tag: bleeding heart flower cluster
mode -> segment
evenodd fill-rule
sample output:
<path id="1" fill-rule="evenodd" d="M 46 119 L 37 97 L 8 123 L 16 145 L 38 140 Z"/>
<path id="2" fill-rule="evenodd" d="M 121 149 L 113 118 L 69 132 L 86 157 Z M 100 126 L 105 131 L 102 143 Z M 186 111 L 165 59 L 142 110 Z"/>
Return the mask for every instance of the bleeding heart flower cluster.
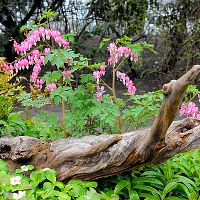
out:
<path id="1" fill-rule="evenodd" d="M 126 57 L 130 57 L 130 59 L 136 61 L 134 62 L 138 61 L 138 56 L 136 54 L 132 53 L 131 49 L 123 46 L 117 47 L 115 43 L 110 43 L 110 44 L 107 49 L 110 53 L 110 57 L 108 59 L 108 64 L 111 65 L 114 63 L 118 63 L 121 57 L 125 56 Z"/>
<path id="2" fill-rule="evenodd" d="M 30 77 L 30 82 L 33 82 L 34 83 L 39 75 L 39 74 L 41 70 L 41 68 L 44 62 L 44 56 L 41 56 L 40 52 L 37 50 L 33 50 L 30 56 L 28 56 L 29 64 L 33 64 L 31 65 L 35 64 L 33 68 L 33 71 Z"/>
<path id="3" fill-rule="evenodd" d="M 44 48 L 43 53 L 36 49 L 31 52 L 28 56 L 22 59 L 16 60 L 11 64 L 4 64 L 3 69 L 5 71 L 9 71 L 13 72 L 14 70 L 17 72 L 22 69 L 27 68 L 28 69 L 30 65 L 33 66 L 33 70 L 31 75 L 30 78 L 30 82 L 35 84 L 39 89 L 42 89 L 42 85 L 43 83 L 42 79 L 38 79 L 39 73 L 41 72 L 42 66 L 44 63 L 44 55 L 48 54 L 51 50 L 51 48 Z M 20 44 L 18 44 L 14 39 L 14 44 L 13 44 L 15 51 L 19 54 L 26 55 L 26 52 L 31 50 L 32 47 L 36 45 L 38 41 L 43 40 L 50 40 L 52 37 L 60 47 L 62 46 L 65 48 L 69 48 L 69 42 L 63 39 L 60 32 L 58 31 L 47 29 L 46 29 L 42 27 L 34 31 Z M 47 86 L 48 91 L 51 91 L 57 88 L 55 84 L 56 83 L 52 83 Z M 68 71 L 67 72 L 63 71 L 62 75 L 64 80 L 66 73 L 69 79 L 70 77 L 72 72 Z M 69 66 L 70 61 L 71 60 L 67 59 L 68 64 Z"/>
<path id="4" fill-rule="evenodd" d="M 97 93 L 96 91 L 97 98 L 97 102 L 98 100 L 102 101 L 103 93 L 105 92 L 104 90 L 104 86 L 99 87 L 101 86 L 99 86 L 99 81 L 102 76 L 105 75 L 106 70 L 105 72 L 105 66 L 101 65 L 100 67 L 100 71 L 97 71 L 93 72 L 93 76 L 97 81 Z"/>
<path id="5" fill-rule="evenodd" d="M 34 31 L 20 44 L 18 44 L 14 39 L 14 47 L 15 51 L 19 54 L 26 54 L 26 52 L 31 50 L 32 46 L 36 46 L 37 42 L 41 40 L 41 39 L 45 40 L 49 40 L 52 38 L 54 39 L 57 44 L 61 47 L 62 46 L 65 48 L 69 48 L 69 42 L 62 38 L 61 33 L 58 31 L 54 30 L 46 29 L 42 27 Z"/>
<path id="6" fill-rule="evenodd" d="M 188 105 L 182 104 L 180 109 L 179 112 L 180 114 L 185 116 L 188 117 L 192 117 L 196 118 L 200 120 L 200 114 L 199 110 L 197 106 L 194 102 L 190 102 Z"/>
<path id="7" fill-rule="evenodd" d="M 126 74 L 119 71 L 117 71 L 116 74 L 117 78 L 121 80 L 119 81 L 122 81 L 125 86 L 127 87 L 128 91 L 129 94 L 131 95 L 135 94 L 136 90 L 136 86 L 135 88 L 134 84 Z"/>

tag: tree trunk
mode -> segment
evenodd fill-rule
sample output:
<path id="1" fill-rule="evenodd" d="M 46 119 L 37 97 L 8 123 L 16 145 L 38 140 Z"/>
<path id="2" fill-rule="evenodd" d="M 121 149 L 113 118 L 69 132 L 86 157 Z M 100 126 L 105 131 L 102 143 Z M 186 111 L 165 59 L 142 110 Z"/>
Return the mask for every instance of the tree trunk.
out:
<path id="1" fill-rule="evenodd" d="M 160 163 L 178 153 L 187 151 L 187 150 L 200 147 L 200 120 L 189 118 L 172 123 L 181 102 L 185 91 L 188 85 L 192 83 L 200 71 L 200 65 L 196 65 L 178 80 L 173 80 L 169 83 L 163 86 L 163 91 L 164 97 L 160 111 L 151 128 L 142 129 L 120 135 L 119 134 L 94 136 L 87 136 L 77 139 L 73 138 L 54 140 L 56 141 L 41 141 L 35 138 L 26 136 L 12 137 L 4 137 L 0 138 L 0 158 L 6 160 L 9 167 L 13 169 L 21 165 L 28 164 L 34 165 L 36 169 L 49 167 L 55 169 L 59 180 L 66 181 L 72 178 L 95 179 L 110 176 L 125 171 L 135 169 L 143 165 L 151 163 Z"/>

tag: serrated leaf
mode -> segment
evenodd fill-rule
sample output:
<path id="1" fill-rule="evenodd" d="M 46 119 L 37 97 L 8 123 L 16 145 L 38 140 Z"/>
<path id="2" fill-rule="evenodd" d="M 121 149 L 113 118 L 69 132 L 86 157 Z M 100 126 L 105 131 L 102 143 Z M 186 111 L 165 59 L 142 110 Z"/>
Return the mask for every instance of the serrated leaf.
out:
<path id="1" fill-rule="evenodd" d="M 72 43 L 75 41 L 75 36 L 77 35 L 70 33 L 68 34 L 66 34 L 62 35 L 62 38 L 67 40 Z"/>
<path id="2" fill-rule="evenodd" d="M 99 45 L 101 49 L 106 43 L 108 43 L 109 42 L 111 38 L 103 38 Z"/>
<path id="3" fill-rule="evenodd" d="M 53 100 L 56 106 L 58 106 L 61 102 L 62 100 L 60 96 L 57 96 L 53 98 Z"/>

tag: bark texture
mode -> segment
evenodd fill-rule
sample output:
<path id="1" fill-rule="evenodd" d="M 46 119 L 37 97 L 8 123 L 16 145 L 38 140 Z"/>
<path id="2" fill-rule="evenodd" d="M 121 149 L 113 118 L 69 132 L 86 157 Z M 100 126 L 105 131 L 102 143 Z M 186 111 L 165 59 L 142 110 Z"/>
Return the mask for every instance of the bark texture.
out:
<path id="1" fill-rule="evenodd" d="M 188 85 L 192 83 L 200 71 L 200 65 L 196 65 L 178 80 L 173 80 L 169 83 L 163 86 L 163 92 L 164 98 L 158 115 L 152 125 L 152 127 L 131 132 L 120 135 L 116 134 L 112 135 L 87 136 L 77 139 L 73 138 L 54 140 L 56 141 L 41 141 L 35 138 L 26 136 L 12 137 L 4 137 L 0 138 L 0 158 L 6 160 L 9 167 L 13 169 L 27 163 L 34 165 L 36 169 L 44 168 L 46 167 L 55 169 L 57 171 L 58 179 L 62 181 L 66 181 L 72 178 L 80 178 L 90 180 L 110 176 L 125 171 L 138 168 L 142 165 L 149 163 L 160 163 L 178 153 L 200 147 L 200 120 L 189 118 L 183 120 L 172 122 L 176 114 Z"/>

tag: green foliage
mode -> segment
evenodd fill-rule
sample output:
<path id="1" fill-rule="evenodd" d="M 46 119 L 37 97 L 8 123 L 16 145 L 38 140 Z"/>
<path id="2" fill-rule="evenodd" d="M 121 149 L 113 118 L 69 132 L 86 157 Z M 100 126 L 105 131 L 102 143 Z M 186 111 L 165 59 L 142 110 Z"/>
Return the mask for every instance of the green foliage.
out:
<path id="1" fill-rule="evenodd" d="M 119 35 L 121 33 L 122 35 L 126 34 L 129 36 L 134 34 L 132 33 L 138 33 L 142 30 L 143 30 L 145 23 L 145 19 L 147 15 L 148 6 L 152 6 L 156 4 L 156 1 L 152 1 L 144 0 L 146 1 L 135 0 L 131 0 L 127 1 L 123 0 L 114 0 L 106 1 L 96 0 L 92 0 L 88 3 L 89 9 L 89 15 L 94 16 L 96 20 L 97 19 L 101 19 L 101 23 L 98 23 L 95 28 L 96 31 L 95 34 L 105 33 L 105 31 L 108 35 L 110 32 L 113 34 Z"/>
<path id="2" fill-rule="evenodd" d="M 25 199 L 36 200 L 41 199 L 70 200 L 74 199 L 81 200 L 146 200 L 199 200 L 200 183 L 199 179 L 200 159 L 200 150 L 198 150 L 178 155 L 162 164 L 157 166 L 151 165 L 146 166 L 132 172 L 132 174 L 127 174 L 115 176 L 95 182 L 93 181 L 71 180 L 66 184 L 63 183 L 57 180 L 55 171 L 47 168 L 36 171 L 33 171 L 33 166 L 30 165 L 24 166 L 12 173 L 10 171 L 7 167 L 4 161 L 0 160 L 0 195 L 5 199 L 12 199 L 13 193 L 20 191 L 25 191 L 26 197 L 20 199 Z M 16 185 L 12 185 L 11 178 L 15 177 L 20 175 L 20 182 Z"/>
<path id="3" fill-rule="evenodd" d="M 159 91 L 145 93 L 140 95 L 134 95 L 131 97 L 132 103 L 134 105 L 130 105 L 126 107 L 123 111 L 123 117 L 125 129 L 126 131 L 130 130 L 134 127 L 137 128 L 143 126 L 148 126 L 150 122 L 154 119 L 158 112 L 159 111 L 163 96 L 161 90 L 157 90 Z"/>
<path id="4" fill-rule="evenodd" d="M 6 119 L 1 119 L 0 122 L 0 135 L 11 134 L 15 136 L 18 135 L 22 135 L 26 133 L 27 129 L 26 123 L 25 123 L 23 119 L 20 118 L 20 116 L 21 112 L 13 112 L 15 113 L 10 113 L 7 117 Z"/>
<path id="5" fill-rule="evenodd" d="M 191 101 L 198 95 L 200 91 L 198 90 L 197 86 L 193 85 L 189 85 L 187 89 L 184 101 L 187 103 Z"/>
<path id="6" fill-rule="evenodd" d="M 6 119 L 1 119 L 0 122 L 0 136 L 7 134 L 15 136 L 25 135 L 30 136 L 37 137 L 43 140 L 46 140 L 50 138 L 55 139 L 63 137 L 63 130 L 60 126 L 58 117 L 55 113 L 51 113 L 43 112 L 36 114 L 34 117 L 30 118 L 23 118 L 20 116 L 22 112 L 13 112 L 8 115 Z"/>
<path id="7" fill-rule="evenodd" d="M 33 21 L 30 22 L 25 25 L 24 25 L 20 28 L 20 32 L 24 32 L 25 30 L 29 30 L 33 28 L 35 26 L 35 22 Z"/>
<path id="8" fill-rule="evenodd" d="M 149 44 L 145 42 L 141 42 L 133 44 L 133 39 L 129 37 L 126 36 L 126 35 L 124 36 L 123 37 L 116 40 L 116 44 L 120 44 L 125 46 L 131 49 L 133 53 L 137 55 L 138 56 L 140 61 L 142 60 L 142 51 L 143 53 L 144 49 L 146 49 L 150 50 L 152 53 L 157 54 L 159 54 L 154 50 L 154 46 L 151 44 Z"/>
<path id="9" fill-rule="evenodd" d="M 14 77 L 17 75 L 13 75 L 13 74 L 9 72 L 5 72 L 1 70 L 1 65 L 0 68 L 0 93 L 1 97 L 3 95 L 5 96 L 14 98 L 17 94 L 22 92 L 23 91 L 23 87 L 19 85 L 24 78 L 20 77 Z M 12 79 L 16 78 L 16 80 L 15 81 Z M 11 82 L 12 80 L 12 84 Z"/>
<path id="10" fill-rule="evenodd" d="M 79 86 L 73 90 L 69 90 L 66 94 L 67 102 L 69 106 L 66 112 L 65 118 L 65 125 L 69 133 L 74 136 L 79 136 L 91 134 L 99 134 L 107 132 L 114 133 L 118 132 L 115 127 L 116 119 L 118 115 L 118 108 L 115 104 L 111 104 L 108 96 L 105 97 L 103 102 L 96 101 L 96 98 L 93 92 L 95 85 L 91 83 L 84 86 Z M 86 76 L 82 76 L 82 82 L 86 82 Z M 93 78 L 87 76 L 88 80 Z"/>
<path id="11" fill-rule="evenodd" d="M 63 183 L 56 180 L 56 171 L 47 168 L 36 171 L 32 171 L 34 167 L 30 165 L 24 166 L 23 165 L 21 169 L 17 169 L 14 173 L 10 173 L 4 161 L 0 160 L 0 194 L 3 199 L 15 199 L 13 195 L 15 193 L 19 193 L 17 192 L 22 191 L 26 194 L 18 199 L 27 200 L 51 199 L 64 200 L 69 200 L 73 199 L 82 200 L 100 200 L 100 194 L 96 190 L 97 184 L 96 182 L 92 182 L 77 180 L 73 180 L 69 181 L 66 185 Z M 15 186 L 12 182 L 11 179 L 17 177 L 19 180 Z"/>
<path id="12" fill-rule="evenodd" d="M 4 96 L 0 96 L 0 120 L 3 119 L 7 118 L 7 117 L 11 112 L 13 109 L 13 102 L 11 98 Z"/>
<path id="13" fill-rule="evenodd" d="M 63 131 L 61 127 L 60 126 L 58 116 L 54 113 L 50 113 L 43 111 L 43 112 L 36 114 L 33 118 L 29 119 L 24 119 L 26 123 L 27 127 L 27 132 L 24 134 L 30 136 L 37 137 L 43 140 L 51 139 L 55 139 L 62 138 L 63 136 Z"/>
<path id="14" fill-rule="evenodd" d="M 21 101 L 22 106 L 29 107 L 41 108 L 46 105 L 50 104 L 50 100 L 47 98 L 42 94 L 32 95 L 34 94 L 24 92 L 20 94 L 17 98 L 20 103 Z"/>
<path id="15" fill-rule="evenodd" d="M 199 176 L 200 152 L 199 150 L 197 151 L 189 152 L 184 154 L 178 155 L 162 164 L 157 166 L 153 165 L 146 166 L 132 172 L 132 175 L 119 176 L 104 180 L 104 185 L 99 189 L 104 189 L 105 191 L 109 188 L 110 193 L 119 195 L 119 199 L 142 200 L 162 200 L 167 199 L 182 200 L 186 199 L 197 200 L 199 196 L 198 192 L 200 188 Z M 117 184 L 114 187 L 113 182 Z"/>
<path id="16" fill-rule="evenodd" d="M 62 35 L 62 38 L 67 40 L 72 43 L 76 42 L 75 41 L 75 36 L 77 35 L 70 33 Z"/>
<path id="17" fill-rule="evenodd" d="M 107 44 L 108 44 L 108 43 L 110 40 L 110 38 L 103 38 L 101 41 L 99 47 L 100 45 L 100 49 L 101 48 Z"/>
<path id="18" fill-rule="evenodd" d="M 44 19 L 47 20 L 52 19 L 54 17 L 58 15 L 58 13 L 53 11 L 50 9 L 47 11 L 42 13 L 42 15 L 39 20 L 39 25 Z"/>
<path id="19" fill-rule="evenodd" d="M 23 87 L 19 85 L 23 78 L 17 78 L 13 74 L 9 72 L 5 72 L 1 70 L 1 64 L 3 64 L 0 61 L 0 120 L 6 120 L 9 114 L 10 114 L 14 107 L 13 105 L 16 99 L 17 94 L 19 94 L 23 91 Z M 14 81 L 13 82 L 13 78 L 16 78 L 16 80 Z M 1 124 L 0 127 L 1 129 Z M 11 82 L 12 80 L 12 84 Z M 1 61 L 1 58 L 0 60 Z M 4 64 L 4 61 L 3 62 Z"/>
<path id="20" fill-rule="evenodd" d="M 66 62 L 66 58 L 70 59 L 71 63 L 74 67 L 73 66 L 72 72 L 73 72 L 78 69 L 80 69 L 87 66 L 88 64 L 88 60 L 79 54 L 76 54 L 73 50 L 69 49 L 55 49 L 53 50 L 45 56 L 45 60 L 44 64 L 47 64 L 48 61 L 51 62 L 52 65 L 56 65 L 58 68 L 58 69 L 64 66 L 64 65 L 67 61 Z M 78 58 L 79 58 L 79 60 L 75 59 Z"/>

